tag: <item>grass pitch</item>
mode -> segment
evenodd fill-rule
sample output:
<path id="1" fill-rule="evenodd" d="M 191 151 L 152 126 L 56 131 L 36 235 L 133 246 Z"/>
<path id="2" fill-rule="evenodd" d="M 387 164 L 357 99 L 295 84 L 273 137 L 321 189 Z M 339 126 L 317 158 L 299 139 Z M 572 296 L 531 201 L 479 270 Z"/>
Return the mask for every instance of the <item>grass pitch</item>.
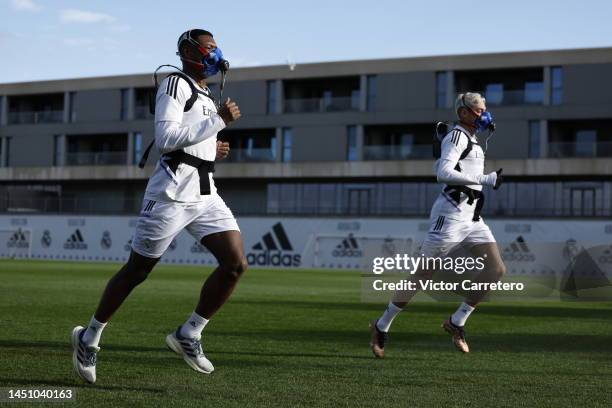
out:
<path id="1" fill-rule="evenodd" d="M 508 406 L 612 406 L 612 303 L 529 303 L 483 304 L 471 317 L 467 327 L 471 353 L 465 356 L 456 351 L 439 325 L 457 305 L 445 303 L 415 303 L 395 320 L 385 360 L 374 360 L 369 349 L 368 321 L 378 316 L 385 305 L 360 303 L 360 282 L 357 273 L 343 271 L 295 270 L 248 270 L 236 292 L 206 328 L 203 339 L 205 352 L 217 369 L 212 375 L 197 374 L 165 346 L 164 337 L 187 317 L 195 305 L 201 283 L 211 269 L 159 265 L 146 282 L 136 289 L 105 330 L 98 359 L 98 383 L 86 386 L 72 372 L 69 336 L 73 326 L 86 324 L 109 277 L 117 270 L 119 265 L 21 261 L 0 261 L 0 387 L 75 387 L 78 406 L 334 406 L 397 407 Z"/>

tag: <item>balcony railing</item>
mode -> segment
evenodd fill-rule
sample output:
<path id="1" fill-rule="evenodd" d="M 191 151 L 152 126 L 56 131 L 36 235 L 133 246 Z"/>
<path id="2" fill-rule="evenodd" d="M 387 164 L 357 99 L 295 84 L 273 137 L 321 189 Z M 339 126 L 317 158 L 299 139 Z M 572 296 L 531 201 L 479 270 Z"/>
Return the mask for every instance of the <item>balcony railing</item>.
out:
<path id="1" fill-rule="evenodd" d="M 520 105 L 543 104 L 544 100 L 544 89 L 522 90 L 514 90 L 492 91 L 477 91 L 485 97 L 487 106 L 507 106 Z"/>
<path id="2" fill-rule="evenodd" d="M 27 124 L 50 123 L 57 123 L 63 121 L 63 110 L 49 110 L 47 111 L 29 111 L 9 112 L 8 116 L 8 120 L 9 124 Z"/>
<path id="3" fill-rule="evenodd" d="M 612 142 L 550 142 L 548 145 L 548 157 L 553 158 L 587 158 L 608 157 L 612 157 Z"/>
<path id="4" fill-rule="evenodd" d="M 119 151 L 117 152 L 86 152 L 66 153 L 66 165 L 69 166 L 96 165 L 119 165 L 126 164 L 127 160 L 127 152 L 123 151 Z"/>
<path id="5" fill-rule="evenodd" d="M 359 96 L 354 96 L 352 97 L 313 98 L 299 98 L 285 99 L 284 104 L 284 109 L 286 113 L 297 113 L 320 112 L 347 111 L 354 111 L 359 110 Z"/>
<path id="6" fill-rule="evenodd" d="M 149 106 L 135 106 L 134 111 L 134 115 L 135 119 L 153 119 L 154 115 L 150 113 L 150 109 Z"/>
<path id="7" fill-rule="evenodd" d="M 392 160 L 415 159 L 432 159 L 432 145 L 426 145 L 363 145 L 363 160 Z"/>
<path id="8" fill-rule="evenodd" d="M 272 162 L 276 161 L 276 152 L 270 148 L 254 148 L 252 149 L 231 149 L 229 156 L 226 160 L 229 162 Z"/>

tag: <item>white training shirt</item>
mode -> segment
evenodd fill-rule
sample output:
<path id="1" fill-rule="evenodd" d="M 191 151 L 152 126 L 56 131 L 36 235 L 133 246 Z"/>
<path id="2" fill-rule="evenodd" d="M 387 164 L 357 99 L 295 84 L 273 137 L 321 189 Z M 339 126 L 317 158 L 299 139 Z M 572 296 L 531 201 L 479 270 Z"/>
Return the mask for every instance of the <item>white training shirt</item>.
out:
<path id="1" fill-rule="evenodd" d="M 475 190 L 481 191 L 485 176 L 483 176 L 485 156 L 483 150 L 475 136 L 469 136 L 469 132 L 458 124 L 442 139 L 441 156 L 435 163 L 435 170 L 438 182 L 443 184 L 442 192 L 434 204 L 431 214 L 455 215 L 461 218 L 472 219 L 476 204 L 468 205 L 466 195 L 462 193 L 460 205 L 456 203 L 443 190 L 449 185 L 463 185 Z M 473 142 L 472 149 L 465 158 L 459 161 L 460 156 L 468 146 L 468 137 Z M 459 163 L 460 171 L 456 170 L 457 163 Z"/>
<path id="2" fill-rule="evenodd" d="M 225 123 L 218 114 L 213 100 L 204 94 L 211 95 L 210 90 L 201 88 L 196 82 L 189 78 L 195 84 L 197 89 L 206 94 L 198 93 L 197 99 L 192 107 L 188 112 L 184 112 L 184 107 L 192 93 L 191 88 L 185 79 L 175 76 L 168 76 L 161 83 L 156 94 L 155 125 L 155 144 L 161 154 L 181 149 L 189 154 L 208 161 L 215 161 L 217 133 L 226 127 Z M 153 173 L 149 179 L 145 193 L 145 200 L 189 202 L 197 202 L 205 200 L 208 195 L 200 195 L 200 183 L 197 168 L 181 163 L 174 174 L 161 156 L 158 161 Z M 209 173 L 211 195 L 216 195 L 216 187 L 211 173 Z"/>

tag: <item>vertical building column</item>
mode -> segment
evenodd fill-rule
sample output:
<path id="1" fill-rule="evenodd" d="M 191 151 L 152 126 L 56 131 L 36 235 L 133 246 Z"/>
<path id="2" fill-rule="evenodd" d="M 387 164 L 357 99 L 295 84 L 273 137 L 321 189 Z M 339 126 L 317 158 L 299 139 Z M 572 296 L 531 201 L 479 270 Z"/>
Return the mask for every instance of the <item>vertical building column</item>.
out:
<path id="1" fill-rule="evenodd" d="M 67 92 L 64 92 L 63 115 L 63 123 L 67 123 L 71 122 L 71 112 L 73 108 L 71 105 L 70 91 L 65 91 Z"/>
<path id="2" fill-rule="evenodd" d="M 6 126 L 8 123 L 8 107 L 9 99 L 7 95 L 1 95 L 0 98 L 0 126 Z"/>
<path id="3" fill-rule="evenodd" d="M 281 80 L 276 80 L 275 83 L 276 84 L 275 89 L 276 94 L 275 96 L 277 101 L 276 106 L 276 114 L 282 114 L 284 111 L 284 96 L 283 81 Z"/>
<path id="4" fill-rule="evenodd" d="M 282 127 L 279 127 L 275 128 L 275 137 L 277 141 L 276 145 L 275 154 L 275 161 L 278 162 L 282 162 L 283 140 L 283 134 Z"/>
<path id="5" fill-rule="evenodd" d="M 5 137 L 0 137 L 0 167 L 6 167 L 7 165 L 7 138 Z"/>
<path id="6" fill-rule="evenodd" d="M 359 110 L 362 111 L 366 111 L 367 109 L 367 91 L 368 93 L 367 84 L 367 75 L 363 74 L 364 75 L 360 75 L 360 91 Z"/>
<path id="7" fill-rule="evenodd" d="M 546 120 L 541 120 L 540 123 L 540 157 L 543 158 L 547 158 L 548 156 L 548 148 L 549 144 L 548 139 L 549 139 L 548 134 L 548 121 Z"/>
<path id="8" fill-rule="evenodd" d="M 543 105 L 550 105 L 551 99 L 551 70 L 549 66 L 547 66 L 543 68 Z"/>
<path id="9" fill-rule="evenodd" d="M 128 132 L 127 135 L 128 139 L 127 144 L 126 165 L 130 166 L 134 164 L 133 162 L 134 150 L 134 132 Z"/>
<path id="10" fill-rule="evenodd" d="M 456 96 L 456 92 L 457 92 L 456 88 L 455 83 L 454 71 L 447 71 L 446 74 L 447 78 L 446 85 L 446 106 L 449 108 L 453 108 Z"/>
<path id="11" fill-rule="evenodd" d="M 127 110 L 127 120 L 134 120 L 135 118 L 135 88 L 131 87 L 132 88 L 128 88 L 127 105 L 128 103 Z"/>
<path id="12" fill-rule="evenodd" d="M 362 161 L 364 156 L 363 157 L 364 139 L 364 126 L 362 125 L 357 125 L 356 128 L 356 135 L 357 159 L 358 161 Z"/>

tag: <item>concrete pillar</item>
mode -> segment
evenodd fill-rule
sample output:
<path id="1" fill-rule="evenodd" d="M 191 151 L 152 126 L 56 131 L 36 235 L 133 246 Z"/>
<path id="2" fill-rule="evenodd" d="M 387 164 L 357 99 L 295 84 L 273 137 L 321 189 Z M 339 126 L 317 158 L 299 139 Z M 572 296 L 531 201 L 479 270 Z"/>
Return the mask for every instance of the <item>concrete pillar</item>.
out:
<path id="1" fill-rule="evenodd" d="M 53 156 L 53 166 L 64 166 L 66 161 L 66 134 L 58 134 L 54 135 Z"/>
<path id="2" fill-rule="evenodd" d="M 7 95 L 1 95 L 0 98 L 0 126 L 6 126 L 8 123 L 8 109 L 9 99 Z"/>
<path id="3" fill-rule="evenodd" d="M 447 71 L 446 96 L 446 108 L 453 108 L 454 103 L 457 91 L 456 89 L 455 82 L 454 71 Z"/>
<path id="4" fill-rule="evenodd" d="M 75 108 L 71 106 L 71 100 L 70 96 L 71 92 L 67 91 L 65 92 L 64 93 L 63 114 L 63 122 L 66 123 L 70 123 L 71 121 L 71 111 Z"/>
<path id="5" fill-rule="evenodd" d="M 540 123 L 540 158 L 544 158 L 548 157 L 549 135 L 548 137 L 548 121 L 546 120 L 541 120 Z"/>
<path id="6" fill-rule="evenodd" d="M 281 114 L 282 114 L 284 110 L 284 94 L 283 81 L 281 80 L 276 80 L 276 90 L 275 88 L 277 104 L 276 105 L 276 112 L 274 113 Z M 280 142 L 280 139 L 276 139 L 279 140 Z"/>
<path id="7" fill-rule="evenodd" d="M 360 91 L 359 110 L 362 111 L 366 111 L 367 109 L 367 74 L 366 76 L 365 74 L 360 76 Z"/>
<path id="8" fill-rule="evenodd" d="M 128 106 L 127 107 L 127 117 L 126 119 L 131 121 L 135 119 L 135 105 L 136 101 L 135 88 L 131 87 L 133 88 L 128 88 L 127 93 L 128 91 L 127 102 Z"/>
<path id="9" fill-rule="evenodd" d="M 278 126 L 275 130 L 275 137 L 277 141 L 276 144 L 275 157 L 275 161 L 278 162 L 282 161 L 282 156 L 283 142 L 282 138 L 283 134 L 283 128 Z"/>
<path id="10" fill-rule="evenodd" d="M 127 144 L 126 165 L 130 166 L 131 165 L 135 164 L 134 161 L 134 132 L 128 132 L 127 135 L 128 139 Z M 129 116 L 129 110 L 128 112 L 128 118 Z"/>
<path id="11" fill-rule="evenodd" d="M 7 167 L 7 161 L 8 155 L 7 148 L 8 146 L 7 137 L 0 137 L 0 167 Z"/>
<path id="12" fill-rule="evenodd" d="M 550 105 L 551 103 L 551 70 L 549 66 L 547 66 L 543 68 L 543 87 L 544 91 L 543 100 L 543 105 Z"/>
<path id="13" fill-rule="evenodd" d="M 357 156 L 357 160 L 362 162 L 363 158 L 364 136 L 364 126 L 362 125 L 357 125 L 356 128 L 356 136 Z"/>

